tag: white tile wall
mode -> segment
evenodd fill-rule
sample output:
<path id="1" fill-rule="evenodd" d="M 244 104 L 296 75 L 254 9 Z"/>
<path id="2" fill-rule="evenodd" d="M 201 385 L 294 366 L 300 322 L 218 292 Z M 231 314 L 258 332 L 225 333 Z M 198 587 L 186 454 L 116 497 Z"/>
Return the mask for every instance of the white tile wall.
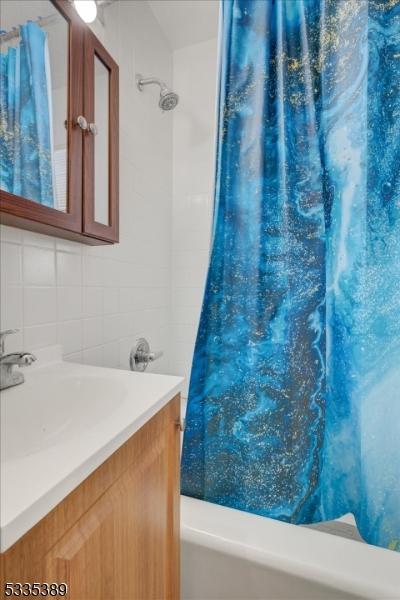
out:
<path id="1" fill-rule="evenodd" d="M 32 350 L 55 343 L 62 343 L 66 359 L 90 364 L 128 367 L 129 352 L 137 337 L 146 335 L 154 349 L 164 349 L 164 358 L 152 365 L 151 370 L 165 372 L 169 371 L 170 329 L 170 281 L 172 181 L 172 113 L 161 113 L 158 107 L 157 89 L 148 89 L 141 95 L 135 87 L 134 76 L 137 71 L 147 76 L 155 75 L 172 83 L 172 54 L 162 32 L 147 3 L 140 0 L 130 1 L 122 0 L 105 9 L 105 29 L 97 23 L 94 30 L 120 65 L 120 244 L 113 246 L 93 247 L 6 227 L 1 227 L 1 328 L 20 328 L 21 332 L 7 340 L 7 350 L 22 348 Z"/>
<path id="2" fill-rule="evenodd" d="M 203 294 L 205 278 L 208 265 L 213 199 L 214 181 L 216 72 L 217 64 L 217 40 L 213 39 L 208 41 L 182 48 L 174 52 L 174 87 L 180 96 L 180 108 L 174 112 L 173 135 L 173 168 L 172 265 L 172 308 L 171 312 L 173 353 L 171 359 L 171 373 L 184 374 L 188 383 Z M 184 395 L 188 394 L 186 385 Z"/>
<path id="3" fill-rule="evenodd" d="M 120 245 L 93 247 L 1 226 L 1 302 L 0 306 L 1 328 L 21 328 L 20 333 L 6 340 L 9 351 L 23 347 L 32 350 L 57 342 L 62 344 L 66 359 L 90 364 L 127 368 L 130 349 L 137 337 L 146 335 L 154 349 L 164 349 L 164 357 L 149 368 L 154 371 L 189 375 L 208 262 L 213 195 L 215 104 L 217 43 L 214 39 L 177 50 L 172 54 L 161 30 L 146 2 L 121 0 L 106 9 L 106 29 L 97 23 L 94 29 L 120 65 Z M 161 113 L 158 108 L 158 89 L 147 88 L 141 95 L 133 84 L 135 72 L 160 77 L 173 84 L 180 97 L 179 108 L 172 113 Z"/>

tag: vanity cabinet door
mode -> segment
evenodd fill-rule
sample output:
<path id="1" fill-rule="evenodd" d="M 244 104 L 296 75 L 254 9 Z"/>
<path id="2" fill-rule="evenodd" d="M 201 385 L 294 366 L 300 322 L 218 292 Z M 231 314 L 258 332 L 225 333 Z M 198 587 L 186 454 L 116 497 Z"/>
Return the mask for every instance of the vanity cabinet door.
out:
<path id="1" fill-rule="evenodd" d="M 112 500 L 107 493 L 84 516 L 68 533 L 64 535 L 44 558 L 43 563 L 43 581 L 65 583 L 69 587 L 67 596 L 70 600 L 103 599 L 115 600 L 113 585 L 115 569 L 114 567 L 115 551 L 114 531 L 116 515 Z"/>
<path id="2" fill-rule="evenodd" d="M 67 582 L 69 600 L 179 600 L 179 468 L 180 434 L 176 423 L 179 418 L 180 399 L 176 398 L 146 425 L 110 459 L 109 469 L 120 473 L 107 490 L 58 541 L 45 556 L 43 576 L 45 581 Z M 94 486 L 98 485 L 97 473 L 106 466 L 108 461 L 85 482 Z M 90 494 L 90 489 L 84 492 Z"/>
<path id="3" fill-rule="evenodd" d="M 118 242 L 118 132 L 119 128 L 118 107 L 118 66 L 93 33 L 88 29 L 85 34 L 85 54 L 84 77 L 85 81 L 84 104 L 84 113 L 89 125 L 84 138 L 84 200 L 83 229 L 85 234 L 111 242 Z"/>

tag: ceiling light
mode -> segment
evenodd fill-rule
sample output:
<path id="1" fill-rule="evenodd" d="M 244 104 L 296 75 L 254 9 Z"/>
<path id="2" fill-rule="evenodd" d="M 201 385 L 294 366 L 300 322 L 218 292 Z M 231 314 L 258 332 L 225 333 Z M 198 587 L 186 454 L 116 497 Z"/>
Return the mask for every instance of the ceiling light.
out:
<path id="1" fill-rule="evenodd" d="M 75 9 L 84 22 L 88 23 L 92 23 L 96 19 L 97 15 L 97 6 L 95 0 L 74 0 L 74 5 Z"/>

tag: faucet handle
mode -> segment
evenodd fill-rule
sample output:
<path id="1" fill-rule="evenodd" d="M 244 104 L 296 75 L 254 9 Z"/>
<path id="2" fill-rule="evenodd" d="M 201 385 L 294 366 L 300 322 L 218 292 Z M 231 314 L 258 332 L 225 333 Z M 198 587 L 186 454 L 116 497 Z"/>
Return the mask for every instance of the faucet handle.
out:
<path id="1" fill-rule="evenodd" d="M 5 337 L 19 332 L 19 329 L 9 329 L 0 332 L 0 355 L 4 354 L 5 348 Z"/>
<path id="2" fill-rule="evenodd" d="M 150 352 L 150 347 L 148 341 L 144 338 L 139 338 L 136 342 L 135 346 L 132 349 L 130 355 L 130 369 L 133 371 L 138 371 L 142 372 L 145 371 L 149 363 L 154 361 L 163 356 L 163 351 L 154 352 Z"/>

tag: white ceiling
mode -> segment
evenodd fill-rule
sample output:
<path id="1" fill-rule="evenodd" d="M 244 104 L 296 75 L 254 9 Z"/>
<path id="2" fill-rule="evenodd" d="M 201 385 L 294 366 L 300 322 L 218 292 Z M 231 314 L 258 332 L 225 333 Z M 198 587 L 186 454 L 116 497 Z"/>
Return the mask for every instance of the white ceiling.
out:
<path id="1" fill-rule="evenodd" d="M 147 0 L 166 37 L 170 45 L 173 50 L 181 48 L 188 45 L 201 42 L 216 37 L 218 32 L 219 0 Z"/>

